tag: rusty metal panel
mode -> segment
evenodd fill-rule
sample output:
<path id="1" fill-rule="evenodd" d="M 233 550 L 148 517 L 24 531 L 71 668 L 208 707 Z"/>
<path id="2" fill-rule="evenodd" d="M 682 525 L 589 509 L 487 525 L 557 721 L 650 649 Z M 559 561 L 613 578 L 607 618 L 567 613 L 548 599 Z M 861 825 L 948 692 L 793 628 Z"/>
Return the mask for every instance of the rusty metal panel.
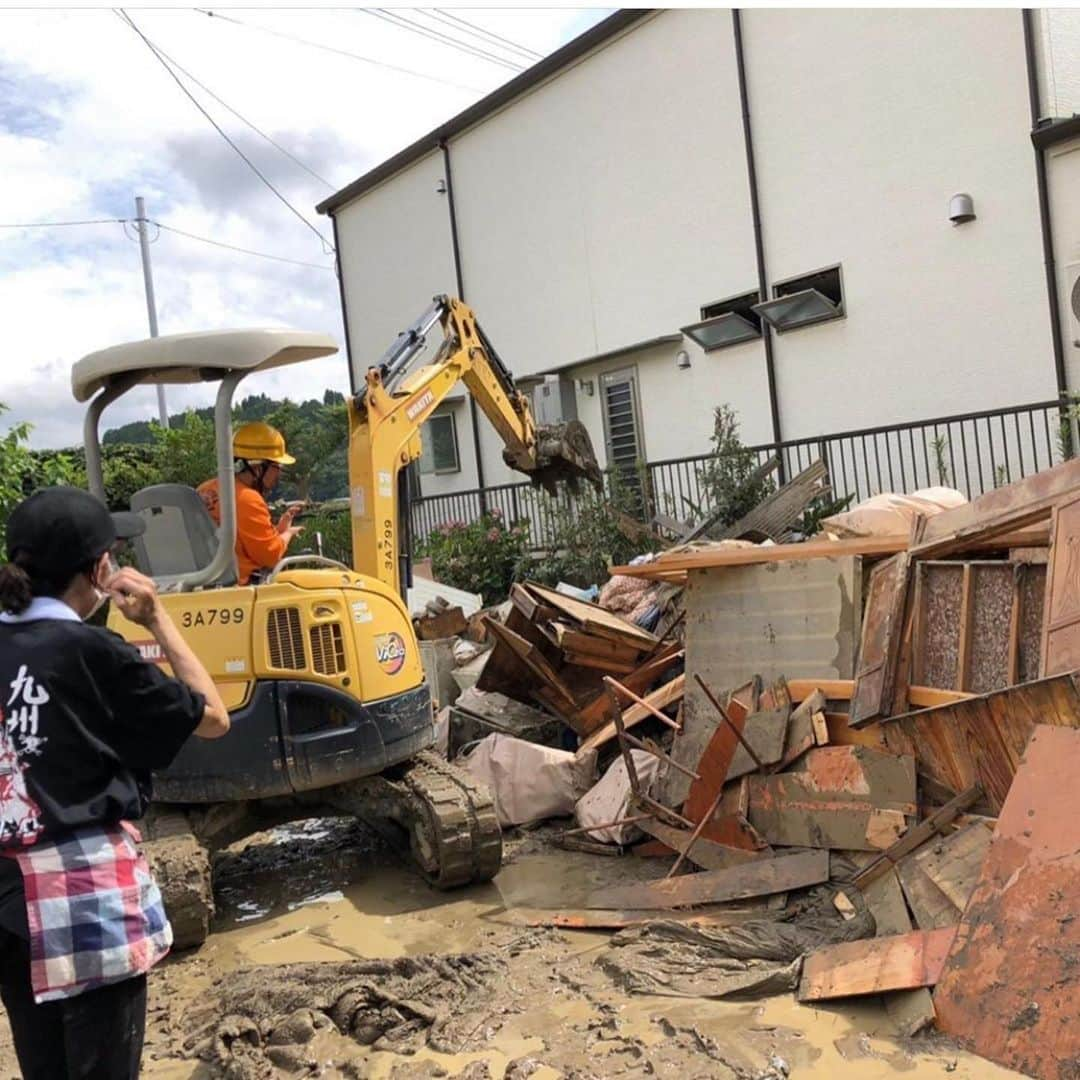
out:
<path id="1" fill-rule="evenodd" d="M 1080 920 L 1076 913 L 1080 891 L 1080 730 L 1039 724 L 1034 731 L 1000 815 L 981 875 L 965 912 L 934 996 L 939 1026 L 984 1057 L 1042 1080 L 1059 1080 L 1080 1075 Z"/>

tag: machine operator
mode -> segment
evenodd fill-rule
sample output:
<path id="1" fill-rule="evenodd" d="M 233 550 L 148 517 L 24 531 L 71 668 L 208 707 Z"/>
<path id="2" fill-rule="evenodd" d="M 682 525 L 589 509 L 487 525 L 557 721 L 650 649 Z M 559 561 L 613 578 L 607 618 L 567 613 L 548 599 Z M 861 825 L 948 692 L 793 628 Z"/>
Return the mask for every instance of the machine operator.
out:
<path id="1" fill-rule="evenodd" d="M 293 538 L 304 530 L 292 523 L 298 507 L 287 509 L 274 525 L 266 499 L 278 484 L 283 467 L 294 464 L 296 460 L 287 452 L 284 438 L 276 428 L 264 422 L 249 422 L 240 426 L 234 433 L 233 452 L 236 489 L 237 527 L 236 551 L 239 585 L 247 585 L 258 572 L 271 569 L 281 560 Z M 219 484 L 216 477 L 203 482 L 197 490 L 215 523 L 220 525 Z"/>

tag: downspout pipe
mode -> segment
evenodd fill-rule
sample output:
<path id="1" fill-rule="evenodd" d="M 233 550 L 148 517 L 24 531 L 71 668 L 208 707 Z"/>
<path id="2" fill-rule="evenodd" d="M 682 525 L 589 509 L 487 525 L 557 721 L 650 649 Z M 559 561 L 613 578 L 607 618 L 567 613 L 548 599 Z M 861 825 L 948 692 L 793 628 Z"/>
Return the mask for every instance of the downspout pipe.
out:
<path id="1" fill-rule="evenodd" d="M 760 297 L 762 301 L 769 299 L 768 278 L 766 267 L 759 196 L 745 66 L 740 10 L 732 9 L 734 43 L 740 104 L 744 136 L 746 162 Z M 764 347 L 772 429 L 774 442 L 781 443 L 782 437 L 777 390 L 772 330 L 764 318 L 761 322 L 762 339 Z M 786 481 L 785 461 L 781 452 L 778 476 L 781 485 Z"/>
<path id="2" fill-rule="evenodd" d="M 1032 9 L 1022 9 L 1022 19 L 1034 149 L 1039 211 L 1057 390 L 1059 397 L 1066 398 L 1069 392 L 1062 331 L 1063 316 L 1057 284 L 1057 276 L 1044 145 L 1038 137 L 1041 114 L 1039 95 L 1038 70 L 1035 45 L 1035 17 Z"/>
<path id="3" fill-rule="evenodd" d="M 447 201 L 458 298 L 466 302 L 457 223 L 449 146 L 445 140 L 440 143 L 443 157 Z M 487 508 L 483 462 L 479 432 L 479 414 L 475 399 L 469 394 L 469 408 L 477 473 L 477 486 L 479 490 L 479 503 L 481 515 L 486 514 Z"/>

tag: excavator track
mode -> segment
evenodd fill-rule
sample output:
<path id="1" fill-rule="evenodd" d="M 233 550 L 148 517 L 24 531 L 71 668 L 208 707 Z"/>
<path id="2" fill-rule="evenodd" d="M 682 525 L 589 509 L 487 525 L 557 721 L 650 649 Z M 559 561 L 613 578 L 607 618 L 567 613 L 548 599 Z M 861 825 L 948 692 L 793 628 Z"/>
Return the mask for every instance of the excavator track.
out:
<path id="1" fill-rule="evenodd" d="M 388 819 L 408 831 L 412 857 L 427 880 L 437 888 L 448 889 L 491 880 L 501 867 L 502 849 L 501 833 L 491 795 L 463 771 L 429 751 L 423 751 L 391 776 L 382 775 L 342 785 L 328 794 L 327 802 L 337 808 L 369 821 L 377 827 Z"/>

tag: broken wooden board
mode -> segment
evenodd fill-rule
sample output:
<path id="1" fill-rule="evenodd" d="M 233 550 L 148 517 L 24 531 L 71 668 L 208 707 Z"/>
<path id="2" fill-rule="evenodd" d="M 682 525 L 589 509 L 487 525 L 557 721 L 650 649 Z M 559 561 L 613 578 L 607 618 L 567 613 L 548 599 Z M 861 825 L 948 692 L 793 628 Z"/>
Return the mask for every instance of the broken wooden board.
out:
<path id="1" fill-rule="evenodd" d="M 731 538 L 736 539 L 753 534 L 763 534 L 775 540 L 788 532 L 810 503 L 830 491 L 827 468 L 820 458 L 790 481 L 768 496 L 732 525 L 715 534 L 718 539 Z"/>
<path id="2" fill-rule="evenodd" d="M 1075 903 L 1080 887 L 1080 731 L 1040 724 L 1034 731 L 1002 810 L 977 884 L 966 909 L 935 994 L 938 1026 L 984 1057 L 1042 1080 L 1062 1080 L 1080 1059 L 1080 1025 L 1076 1020 L 1080 983 L 1080 919 L 1076 918 Z"/>
<path id="3" fill-rule="evenodd" d="M 623 645 L 636 645 L 645 650 L 653 649 L 660 643 L 655 635 L 595 604 L 576 599 L 532 582 L 526 582 L 524 587 L 539 601 L 559 611 L 581 625 L 591 634 L 609 638 Z"/>
<path id="4" fill-rule="evenodd" d="M 964 549 L 972 540 L 989 538 L 1049 518 L 1054 506 L 1066 496 L 1080 488 L 1080 459 L 1072 459 L 1054 467 L 988 492 L 965 504 L 921 520 L 915 542 L 910 553 L 917 559 L 939 558 Z"/>
<path id="5" fill-rule="evenodd" d="M 907 855 L 916 850 L 946 827 L 983 795 L 981 786 L 976 784 L 955 797 L 926 819 L 911 827 L 897 841 L 861 870 L 854 879 L 854 885 L 865 891 L 876 878 L 889 872 L 892 867 Z"/>
<path id="6" fill-rule="evenodd" d="M 869 851 L 886 849 L 907 829 L 907 816 L 915 813 L 916 786 L 914 758 L 877 752 L 864 747 L 830 746 L 811 750 L 792 771 L 766 777 L 750 776 L 749 822 L 769 844 Z"/>
<path id="7" fill-rule="evenodd" d="M 638 565 L 613 567 L 610 573 L 629 576 L 664 579 L 672 579 L 684 576 L 686 571 L 707 568 L 726 568 L 759 564 L 854 556 L 887 556 L 908 549 L 908 535 L 832 540 L 812 540 L 801 543 L 758 545 L 749 547 L 717 546 L 675 552 L 662 556 L 651 562 Z"/>
<path id="8" fill-rule="evenodd" d="M 1001 809 L 1027 742 L 1037 723 L 1080 728 L 1080 694 L 1071 675 L 1059 675 L 939 707 L 895 717 L 881 723 L 889 748 L 895 752 L 915 755 L 921 770 L 954 791 L 964 791 L 977 782 L 983 786 L 992 814 Z"/>
<path id="9" fill-rule="evenodd" d="M 781 708 L 764 712 L 760 711 L 747 716 L 742 734 L 763 766 L 778 765 L 783 757 L 787 733 L 789 708 Z M 725 781 L 730 781 L 757 771 L 758 767 L 745 746 L 741 742 L 737 745 Z"/>
<path id="10" fill-rule="evenodd" d="M 904 896 L 911 911 L 916 925 L 921 930 L 931 930 L 957 926 L 962 913 L 921 870 L 917 864 L 909 859 L 898 864 L 895 871 L 903 890 Z"/>
<path id="11" fill-rule="evenodd" d="M 436 615 L 426 614 L 413 622 L 419 640 L 428 641 L 449 638 L 460 635 L 467 629 L 468 623 L 461 607 L 449 607 Z"/>
<path id="12" fill-rule="evenodd" d="M 917 867 L 951 903 L 959 915 L 965 909 L 976 884 L 990 846 L 991 830 L 980 821 L 961 828 L 949 835 L 932 840 L 904 860 L 901 865 L 911 864 Z"/>
<path id="13" fill-rule="evenodd" d="M 847 713 L 833 712 L 825 712 L 825 718 L 829 745 L 860 745 L 883 751 L 887 749 L 884 733 L 879 722 L 869 722 L 857 729 L 850 726 L 850 718 Z"/>
<path id="14" fill-rule="evenodd" d="M 875 920 L 877 937 L 907 934 L 914 928 L 894 869 L 874 880 L 863 893 L 866 904 Z M 924 987 L 887 992 L 882 1000 L 889 1016 L 901 1036 L 910 1037 L 934 1023 L 935 1015 L 931 993 Z"/>
<path id="15" fill-rule="evenodd" d="M 585 906 L 589 908 L 636 909 L 662 909 L 754 898 L 821 883 L 828 879 L 829 869 L 828 851 L 806 851 L 753 861 L 723 870 L 705 871 L 638 885 L 618 886 L 600 890 L 590 896 Z"/>
<path id="16" fill-rule="evenodd" d="M 681 674 L 642 698 L 653 707 L 662 711 L 682 699 L 685 687 L 685 675 Z M 592 731 L 581 744 L 577 752 L 581 754 L 599 748 L 615 738 L 617 733 L 614 721 L 608 723 Z M 622 712 L 622 722 L 625 729 L 631 729 L 653 715 L 649 709 L 638 703 L 633 703 Z"/>
<path id="17" fill-rule="evenodd" d="M 873 938 L 829 946 L 808 955 L 804 960 L 801 980 L 797 996 L 800 1002 L 816 1001 L 932 986 L 938 981 L 950 947 L 957 932 L 956 927 Z"/>
<path id="18" fill-rule="evenodd" d="M 740 684 L 757 672 L 768 685 L 780 677 L 801 676 L 818 680 L 853 676 L 861 610 L 862 574 L 859 560 L 849 557 L 691 573 L 685 595 L 687 670 L 699 676 L 723 699 L 721 691 Z M 721 721 L 693 679 L 687 686 L 683 732 L 673 742 L 672 755 L 681 765 L 694 769 Z M 670 773 L 660 781 L 660 800 L 676 807 L 685 801 L 690 787 L 685 777 Z"/>
<path id="19" fill-rule="evenodd" d="M 651 819 L 637 823 L 638 827 L 664 844 L 672 854 L 685 853 L 689 844 L 689 850 L 685 857 L 693 864 L 705 870 L 717 870 L 724 869 L 772 855 L 771 849 L 767 848 L 755 851 L 726 845 L 698 836 L 690 846 L 691 830 L 679 828 Z"/>
<path id="20" fill-rule="evenodd" d="M 783 747 L 783 756 L 771 771 L 783 771 L 816 745 L 824 745 L 828 743 L 828 731 L 824 711 L 826 703 L 824 695 L 820 691 L 816 691 L 789 713 Z"/>
<path id="21" fill-rule="evenodd" d="M 1080 669 L 1080 557 L 1080 499 L 1073 499 L 1054 507 L 1051 533 L 1052 543 L 1046 590 L 1046 598 L 1042 636 L 1040 674 L 1045 676 Z"/>
<path id="22" fill-rule="evenodd" d="M 696 824 L 709 812 L 717 795 L 727 781 L 730 768 L 749 714 L 748 707 L 736 695 L 731 695 L 725 707 L 726 723 L 720 718 L 694 768 L 699 777 L 689 784 L 683 809 L 684 816 Z M 758 686 L 755 681 L 747 689 L 747 697 L 758 699 Z M 685 732 L 686 705 L 684 701 L 684 728 Z M 709 707 L 715 709 L 712 703 L 708 702 Z M 695 681 L 695 688 L 701 692 Z M 739 812 L 745 813 L 745 806 Z"/>
<path id="23" fill-rule="evenodd" d="M 851 725 L 855 727 L 891 712 L 897 665 L 900 650 L 908 588 L 910 558 L 906 552 L 901 552 L 875 567 L 871 574 L 862 627 L 858 666 L 855 675 L 855 687 L 851 702 Z"/>
<path id="24" fill-rule="evenodd" d="M 625 687 L 642 696 L 663 676 L 685 656 L 680 645 L 675 641 L 662 645 L 653 656 L 645 660 L 633 673 L 626 675 L 619 680 Z M 575 714 L 575 729 L 586 735 L 590 734 L 611 719 L 608 715 L 610 704 L 604 685 L 599 682 L 599 688 Z"/>

